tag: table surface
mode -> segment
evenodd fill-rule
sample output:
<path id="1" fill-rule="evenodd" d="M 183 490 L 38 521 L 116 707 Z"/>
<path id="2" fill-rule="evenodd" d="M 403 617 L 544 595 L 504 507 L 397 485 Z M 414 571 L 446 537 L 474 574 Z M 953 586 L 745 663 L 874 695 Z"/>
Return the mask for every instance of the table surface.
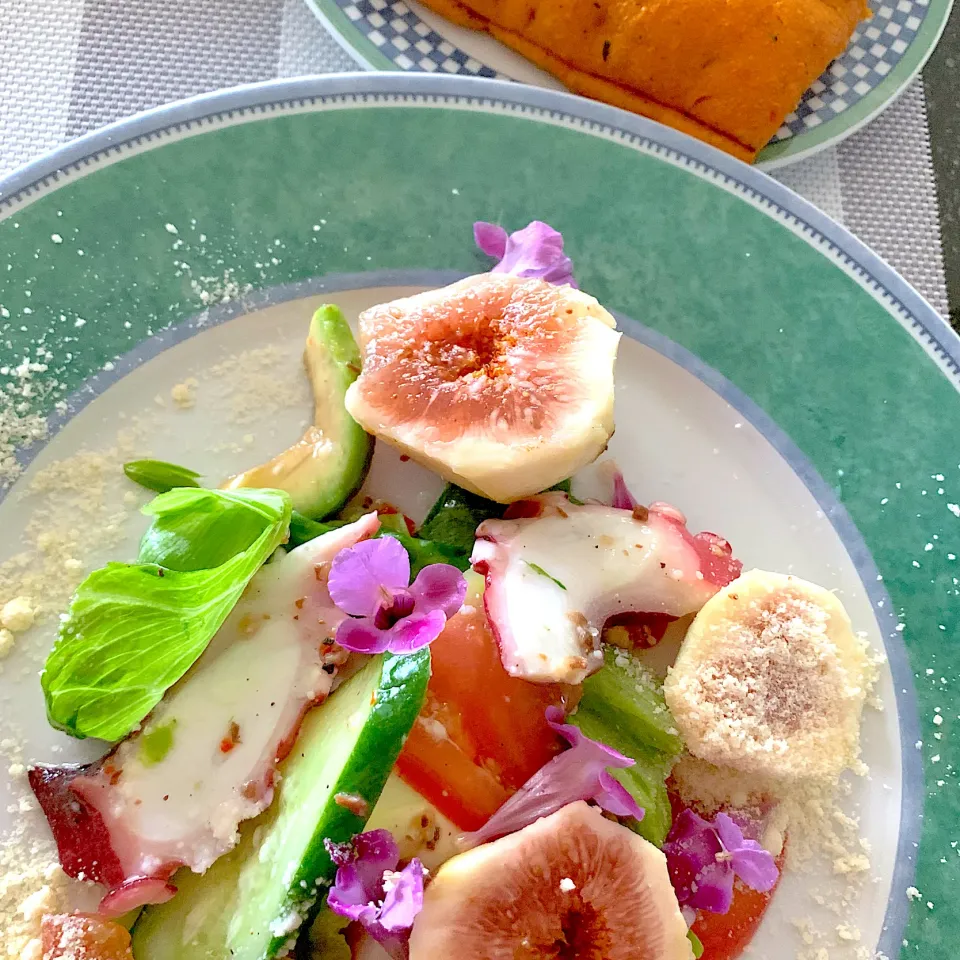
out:
<path id="1" fill-rule="evenodd" d="M 951 323 L 960 333 L 960 4 L 956 4 L 940 43 L 924 72 L 924 82 L 931 138 L 932 156 L 938 193 L 945 274 Z"/>
<path id="2" fill-rule="evenodd" d="M 211 90 L 261 80 L 358 69 L 354 63 L 299 0 L 136 0 L 0 0 L 0 176 L 80 134 L 140 110 Z M 938 49 L 921 78 L 872 123 L 840 145 L 809 159 L 778 170 L 774 175 L 849 228 L 892 265 L 960 330 L 960 1 Z"/>

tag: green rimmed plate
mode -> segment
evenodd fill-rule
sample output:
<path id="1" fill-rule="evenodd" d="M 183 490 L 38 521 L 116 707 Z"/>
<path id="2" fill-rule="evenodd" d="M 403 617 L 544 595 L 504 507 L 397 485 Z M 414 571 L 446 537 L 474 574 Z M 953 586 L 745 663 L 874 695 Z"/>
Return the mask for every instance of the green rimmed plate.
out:
<path id="1" fill-rule="evenodd" d="M 958 811 L 952 726 L 958 721 L 955 611 L 960 498 L 960 344 L 939 317 L 898 277 L 842 229 L 764 175 L 663 127 L 574 97 L 502 83 L 411 75 L 360 75 L 268 84 L 230 91 L 151 112 L 80 140 L 0 184 L 0 374 L 8 384 L 4 422 L 46 416 L 51 437 L 19 453 L 25 472 L 0 502 L 0 602 L 24 590 L 50 612 L 78 567 L 133 553 L 142 525 L 116 467 L 125 456 L 155 454 L 218 476 L 255 462 L 293 438 L 310 408 L 296 366 L 310 308 L 332 298 L 351 313 L 374 302 L 486 268 L 469 235 L 473 219 L 496 219 L 513 228 L 539 217 L 562 229 L 583 286 L 616 311 L 627 334 L 618 371 L 618 432 L 611 446 L 639 497 L 677 502 L 695 525 L 727 535 L 746 564 L 791 571 L 839 590 L 856 623 L 888 657 L 879 690 L 887 709 L 865 719 L 864 755 L 872 773 L 851 783 L 851 801 L 873 853 L 867 884 L 848 918 L 865 950 L 937 960 L 951 956 L 960 911 L 949 894 L 960 860 L 951 844 Z M 23 636 L 7 659 L 0 686 L 3 749 L 34 760 L 77 749 L 46 728 L 35 674 L 56 625 L 52 616 Z M 779 958 L 806 948 L 792 920 L 811 916 L 830 957 L 857 956 L 836 930 L 841 920 L 809 900 L 812 888 L 829 889 L 830 876 L 790 874 L 752 949 L 752 957 Z M 369 483 L 415 515 L 437 491 L 429 476 L 380 452 Z M 5 831 L 43 831 L 33 811 L 17 812 L 23 781 L 11 774 Z M 41 568 L 30 581 L 10 558 L 32 553 Z M 179 383 L 195 401 L 185 410 L 170 395 Z"/>
<path id="2" fill-rule="evenodd" d="M 932 53 L 946 25 L 953 0 L 867 0 L 873 16 L 856 28 L 846 49 L 807 90 L 795 110 L 790 113 L 755 162 L 762 168 L 770 169 L 811 156 L 842 141 L 875 118 L 907 89 Z M 413 0 L 305 0 L 351 56 L 366 69 L 435 72 L 521 81 L 550 89 L 564 89 L 558 81 L 493 38 L 455 24 Z"/>

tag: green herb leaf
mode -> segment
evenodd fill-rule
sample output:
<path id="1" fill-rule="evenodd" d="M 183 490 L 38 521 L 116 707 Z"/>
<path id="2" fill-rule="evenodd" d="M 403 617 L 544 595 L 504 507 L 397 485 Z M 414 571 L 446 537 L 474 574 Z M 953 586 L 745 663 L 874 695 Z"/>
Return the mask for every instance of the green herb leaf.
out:
<path id="1" fill-rule="evenodd" d="M 447 544 L 437 543 L 410 535 L 403 517 L 398 514 L 380 514 L 381 527 L 378 536 L 390 536 L 398 540 L 405 548 L 410 558 L 411 566 L 411 578 L 415 578 L 424 567 L 432 564 L 443 563 L 452 565 L 463 571 L 470 569 L 470 561 L 468 555 Z"/>
<path id="2" fill-rule="evenodd" d="M 473 550 L 476 529 L 483 520 L 502 517 L 506 506 L 489 500 L 449 483 L 428 514 L 418 533 L 425 539 L 452 547 L 460 553 L 469 556 Z"/>
<path id="3" fill-rule="evenodd" d="M 704 953 L 704 948 L 702 943 L 697 935 L 692 930 L 688 930 L 687 936 L 691 944 L 694 960 L 700 960 Z"/>
<path id="4" fill-rule="evenodd" d="M 176 487 L 196 487 L 200 485 L 196 479 L 201 475 L 183 466 L 157 460 L 145 459 L 125 463 L 123 469 L 126 476 L 134 482 L 146 488 L 160 493 L 164 493 Z"/>
<path id="5" fill-rule="evenodd" d="M 637 740 L 632 731 L 593 712 L 594 701 L 584 706 L 585 696 L 575 713 L 570 718 L 570 722 L 580 728 L 586 736 L 601 742 L 635 761 L 634 766 L 610 771 L 612 776 L 622 784 L 645 812 L 642 821 L 631 820 L 627 823 L 634 831 L 658 847 L 662 846 L 671 826 L 672 815 L 669 797 L 665 783 L 673 764 L 672 758 Z"/>
<path id="6" fill-rule="evenodd" d="M 79 586 L 41 678 L 50 724 L 78 738 L 93 737 L 115 742 L 131 732 L 203 652 L 260 566 L 287 538 L 291 504 L 285 492 L 265 490 L 219 491 L 180 487 L 158 497 L 143 509 L 155 517 L 137 564 L 111 563 L 89 575 Z M 229 545 L 208 541 L 222 534 Z M 231 522 L 247 539 L 228 531 Z"/>
<path id="7" fill-rule="evenodd" d="M 535 573 L 548 579 L 565 591 L 568 588 L 560 581 L 551 575 L 539 565 L 528 561 L 524 561 Z"/>
<path id="8" fill-rule="evenodd" d="M 488 519 L 501 519 L 506 509 L 506 505 L 492 501 L 452 484 L 448 484 L 432 507 L 418 532 L 419 536 L 436 543 L 446 545 L 469 557 L 473 549 L 476 530 L 480 523 Z M 571 502 L 578 505 L 582 503 L 570 494 L 571 481 L 566 478 L 544 492 L 559 491 L 567 494 Z"/>
<path id="9" fill-rule="evenodd" d="M 570 719 L 589 737 L 599 740 L 635 761 L 633 767 L 610 771 L 645 811 L 642 821 L 630 821 L 629 827 L 657 846 L 662 846 L 672 824 L 672 811 L 665 783 L 683 746 L 663 697 L 662 684 L 638 658 L 618 648 L 604 646 L 605 666 L 584 682 L 578 710 Z"/>
<path id="10" fill-rule="evenodd" d="M 346 525 L 348 521 L 343 520 L 327 521 L 322 522 L 313 520 L 294 510 L 291 514 L 290 527 L 290 535 L 287 547 L 292 549 L 333 530 Z"/>

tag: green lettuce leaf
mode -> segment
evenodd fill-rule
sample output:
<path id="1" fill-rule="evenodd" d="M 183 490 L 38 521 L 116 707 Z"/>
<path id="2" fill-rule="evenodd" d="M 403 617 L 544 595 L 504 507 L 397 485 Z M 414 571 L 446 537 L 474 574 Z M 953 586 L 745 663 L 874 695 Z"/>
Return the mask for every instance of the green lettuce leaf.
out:
<path id="1" fill-rule="evenodd" d="M 130 733 L 201 655 L 258 569 L 287 538 L 291 511 L 289 496 L 278 490 L 221 491 L 198 488 L 176 488 L 156 498 L 142 509 L 155 518 L 141 545 L 137 564 L 112 563 L 92 573 L 80 584 L 41 677 L 50 724 L 72 735 L 116 741 Z"/>
<path id="2" fill-rule="evenodd" d="M 234 491 L 227 491 L 204 488 L 178 487 L 156 497 L 142 508 L 142 512 L 155 519 L 141 541 L 138 557 L 138 563 L 153 563 L 182 572 L 210 569 L 221 566 L 231 558 L 249 548 L 273 522 L 281 522 L 288 527 L 291 513 L 287 496 L 276 490 L 248 488 Z"/>
<path id="3" fill-rule="evenodd" d="M 153 460 L 140 460 L 124 463 L 124 472 L 129 479 L 143 487 L 160 493 L 164 493 L 178 487 L 200 487 L 198 479 L 201 475 L 187 467 L 163 461 Z M 321 522 L 311 520 L 293 509 L 291 513 L 288 548 L 292 549 L 348 522 L 344 520 Z"/>

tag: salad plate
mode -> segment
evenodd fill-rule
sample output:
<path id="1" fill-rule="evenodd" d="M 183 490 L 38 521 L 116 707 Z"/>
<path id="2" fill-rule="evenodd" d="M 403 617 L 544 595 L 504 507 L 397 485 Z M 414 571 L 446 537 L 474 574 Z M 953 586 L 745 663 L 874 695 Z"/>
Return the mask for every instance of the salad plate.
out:
<path id="1" fill-rule="evenodd" d="M 495 262 L 474 244 L 474 223 L 487 220 L 512 232 L 540 220 L 559 231 L 579 287 L 610 311 L 621 333 L 613 397 L 616 431 L 598 462 L 573 472 L 573 499 L 610 503 L 610 479 L 622 477 L 640 503 L 670 503 L 682 510 L 691 531 L 717 531 L 744 565 L 818 583 L 840 600 L 877 673 L 863 712 L 860 761 L 839 780 L 835 808 L 801 804 L 781 854 L 782 878 L 742 956 L 754 958 L 948 957 L 960 918 L 950 887 L 957 875 L 955 778 L 957 554 L 960 541 L 960 456 L 951 441 L 960 428 L 960 344 L 941 318 L 890 268 L 827 217 L 763 174 L 658 124 L 557 92 L 460 77 L 361 74 L 255 85 L 166 106 L 78 140 L 0 183 L 0 477 L 0 609 L 5 614 L 0 698 L 4 920 L 15 951 L 35 950 L 40 914 L 95 908 L 104 890 L 68 884 L 56 863 L 35 770 L 94 760 L 133 727 L 123 698 L 99 709 L 51 707 L 52 666 L 38 679 L 78 585 L 109 561 L 132 562 L 151 519 L 139 511 L 154 495 L 127 478 L 123 464 L 143 460 L 182 464 L 211 487 L 277 455 L 313 422 L 310 387 L 300 365 L 305 337 L 332 303 L 354 327 L 361 313 L 486 272 Z M 380 439 L 357 503 L 420 526 L 444 491 L 453 467 L 420 465 L 416 438 L 400 451 Z M 154 942 L 164 907 L 147 907 L 133 944 Z M 347 701 L 345 687 L 308 716 L 300 741 L 316 736 L 308 717 Z M 573 584 L 558 559 L 546 578 L 571 597 Z M 653 671 L 666 668 L 668 638 L 647 652 Z M 299 928 L 271 926 L 270 956 Z M 135 669 L 152 677 L 158 653 L 145 651 Z M 707 960 L 734 956 L 707 944 Z M 522 501 L 532 489 L 496 498 Z M 363 669 L 344 684 L 367 683 Z"/>

